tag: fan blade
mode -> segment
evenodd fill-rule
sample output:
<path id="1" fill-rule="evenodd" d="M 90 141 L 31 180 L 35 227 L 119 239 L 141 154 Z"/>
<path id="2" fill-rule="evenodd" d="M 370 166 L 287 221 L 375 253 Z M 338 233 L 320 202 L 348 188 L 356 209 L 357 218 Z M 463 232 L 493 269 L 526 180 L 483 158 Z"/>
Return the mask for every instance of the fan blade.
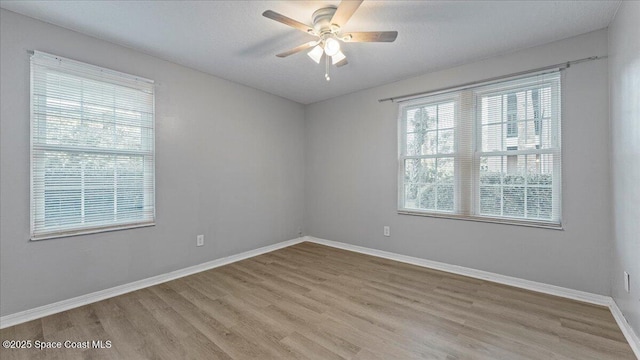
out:
<path id="1" fill-rule="evenodd" d="M 348 33 L 342 36 L 343 41 L 348 42 L 392 42 L 396 40 L 398 33 L 397 31 L 384 31 L 380 32 L 354 32 Z"/>
<path id="2" fill-rule="evenodd" d="M 294 54 L 315 46 L 320 42 L 318 41 L 311 41 L 309 42 L 301 45 L 285 52 L 275 55 L 279 57 L 283 58 Z"/>
<path id="3" fill-rule="evenodd" d="M 337 67 L 341 67 L 348 64 L 348 62 L 346 58 L 344 59 L 334 65 Z"/>
<path id="4" fill-rule="evenodd" d="M 363 0 L 343 0 L 339 5 L 331 20 L 331 24 L 337 25 L 341 27 L 351 18 L 353 14 L 358 8 L 361 4 Z"/>
<path id="5" fill-rule="evenodd" d="M 313 29 L 309 26 L 300 22 L 270 10 L 266 10 L 262 15 L 268 18 L 279 22 L 297 29 L 307 33 L 313 34 Z"/>

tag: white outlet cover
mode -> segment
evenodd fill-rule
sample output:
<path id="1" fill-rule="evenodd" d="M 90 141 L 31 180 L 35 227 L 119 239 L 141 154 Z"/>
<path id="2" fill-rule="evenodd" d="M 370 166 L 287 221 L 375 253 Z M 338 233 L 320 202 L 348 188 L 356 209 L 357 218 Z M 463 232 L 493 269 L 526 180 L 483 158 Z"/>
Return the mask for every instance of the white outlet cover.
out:
<path id="1" fill-rule="evenodd" d="M 197 244 L 195 245 L 199 246 L 203 246 L 204 244 L 204 235 L 198 235 L 197 238 Z"/>
<path id="2" fill-rule="evenodd" d="M 388 226 L 384 226 L 383 231 L 384 236 L 390 237 L 388 236 L 390 236 L 390 227 Z"/>

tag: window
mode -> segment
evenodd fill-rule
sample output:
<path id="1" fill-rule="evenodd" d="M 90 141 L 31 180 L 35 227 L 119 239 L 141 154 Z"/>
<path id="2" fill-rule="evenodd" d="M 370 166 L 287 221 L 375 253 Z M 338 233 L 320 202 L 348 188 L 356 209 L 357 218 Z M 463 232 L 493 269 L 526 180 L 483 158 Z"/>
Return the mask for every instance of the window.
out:
<path id="1" fill-rule="evenodd" d="M 434 101 L 406 108 L 406 139 L 403 158 L 405 185 L 405 205 L 410 207 L 428 210 L 449 212 L 454 210 L 454 180 L 455 134 L 454 125 L 455 101 L 451 99 L 434 99 Z"/>
<path id="2" fill-rule="evenodd" d="M 133 227 L 153 225 L 155 217 L 154 194 L 154 89 L 151 81 L 40 52 L 35 52 L 31 57 L 31 234 L 32 240 Z"/>
<path id="3" fill-rule="evenodd" d="M 556 227 L 560 226 L 561 155 L 560 132 L 560 72 L 531 76 L 402 102 L 400 106 L 399 212 L 406 213 Z"/>

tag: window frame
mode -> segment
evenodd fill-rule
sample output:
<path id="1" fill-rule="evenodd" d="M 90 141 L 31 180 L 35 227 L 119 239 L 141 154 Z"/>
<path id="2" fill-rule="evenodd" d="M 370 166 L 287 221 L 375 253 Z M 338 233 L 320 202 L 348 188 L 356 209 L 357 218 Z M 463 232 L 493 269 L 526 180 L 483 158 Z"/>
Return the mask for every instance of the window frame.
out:
<path id="1" fill-rule="evenodd" d="M 460 170 L 458 164 L 458 136 L 456 132 L 457 126 L 457 117 L 454 115 L 453 134 L 454 132 L 453 149 L 452 153 L 440 153 L 421 155 L 407 155 L 407 142 L 402 140 L 408 135 L 406 131 L 407 127 L 406 117 L 402 114 L 409 108 L 436 106 L 447 103 L 453 103 L 454 114 L 459 112 L 459 97 L 455 94 L 444 94 L 446 95 L 432 97 L 432 101 L 426 102 L 418 100 L 407 102 L 405 107 L 399 106 L 398 137 L 398 159 L 398 202 L 397 204 L 399 212 L 412 212 L 431 213 L 442 216 L 454 216 L 459 206 L 460 199 L 455 190 L 458 185 L 459 176 L 457 175 Z M 454 188 L 453 209 L 449 211 L 447 210 L 423 210 L 403 207 L 405 196 L 405 185 L 404 181 L 406 160 L 417 159 L 417 160 L 428 159 L 433 159 L 437 162 L 438 158 L 453 158 L 454 175 L 453 184 Z M 436 133 L 440 130 L 436 124 Z M 436 182 L 433 186 L 437 186 Z"/>
<path id="2" fill-rule="evenodd" d="M 564 96 L 563 71 L 557 71 L 530 74 L 477 85 L 472 87 L 453 89 L 449 92 L 443 92 L 399 102 L 398 115 L 398 190 L 397 213 L 403 215 L 421 216 L 513 225 L 559 230 L 563 230 L 562 213 L 562 121 L 563 113 L 562 100 Z M 549 118 L 555 128 L 552 135 L 557 146 L 550 149 L 534 149 L 501 151 L 502 155 L 551 155 L 553 159 L 552 201 L 557 206 L 552 206 L 552 220 L 529 219 L 522 217 L 480 215 L 480 157 L 484 154 L 498 155 L 498 152 L 481 152 L 482 120 L 479 114 L 481 110 L 478 104 L 481 94 L 493 92 L 507 92 L 525 88 L 532 85 L 522 84 L 507 85 L 510 81 L 525 80 L 531 77 L 533 87 L 540 88 L 545 83 L 551 83 L 551 101 L 552 113 Z M 454 213 L 437 212 L 430 210 L 408 208 L 404 206 L 404 162 L 407 157 L 403 155 L 406 145 L 406 121 L 404 109 L 409 106 L 427 105 L 436 102 L 429 99 L 433 97 L 456 99 L 455 163 Z M 533 125 L 532 132 L 539 136 L 542 131 L 542 114 L 536 117 L 534 112 L 534 118 L 515 122 L 527 124 L 530 119 Z M 459 150 L 465 140 L 460 137 L 460 133 L 472 143 L 470 153 Z M 557 73 L 557 77 L 538 82 L 534 80 L 536 76 Z M 460 131 L 459 122 L 470 121 L 472 125 L 464 131 Z M 463 160 L 471 164 L 471 169 L 464 169 Z M 505 118 L 503 131 L 507 131 L 508 122 Z M 471 185 L 462 186 L 465 181 Z M 463 113 L 470 112 L 470 116 Z M 470 103 L 468 97 L 473 99 Z"/>
<path id="3" fill-rule="evenodd" d="M 36 241 L 137 228 L 155 226 L 156 220 L 155 161 L 156 157 L 155 136 L 156 131 L 155 114 L 155 98 L 154 81 L 82 62 L 34 50 L 31 54 L 30 63 L 30 174 L 30 241 Z M 125 86 L 118 81 L 134 81 L 140 83 L 146 83 L 151 95 L 150 111 L 150 125 L 147 129 L 150 133 L 150 137 L 141 136 L 141 142 L 145 142 L 148 149 L 144 147 L 139 150 L 127 149 L 120 149 L 116 147 L 94 148 L 64 144 L 53 145 L 35 141 L 35 123 L 39 124 L 39 131 L 43 131 L 41 125 L 46 125 L 46 121 L 36 120 L 35 114 L 34 77 L 34 66 L 50 67 L 41 63 L 35 64 L 32 57 L 37 56 L 44 61 L 57 60 L 61 63 L 65 63 L 72 70 L 52 70 L 52 71 L 77 77 L 81 79 L 101 82 L 107 84 Z M 96 224 L 92 226 L 79 226 L 75 223 L 64 226 L 57 226 L 47 230 L 46 226 L 36 228 L 36 221 L 46 221 L 46 212 L 45 163 L 44 159 L 36 160 L 36 153 L 41 154 L 48 151 L 82 155 L 123 156 L 142 157 L 142 180 L 143 209 L 150 208 L 150 216 L 136 222 L 133 218 L 123 221 L 114 220 L 111 224 Z M 134 128 L 141 128 L 141 134 L 145 131 L 144 123 L 135 124 Z M 117 187 L 117 169 L 114 169 L 114 192 Z M 117 194 L 113 192 L 114 206 L 118 205 Z M 80 188 L 83 189 L 87 186 L 84 180 L 80 180 Z M 104 78 L 96 78 L 96 73 L 104 74 Z M 42 200 L 36 201 L 34 196 L 40 196 Z M 83 69 L 88 72 L 83 75 L 79 69 Z M 46 86 L 46 82 L 39 85 Z M 86 206 L 82 203 L 81 208 Z"/>
<path id="4" fill-rule="evenodd" d="M 561 165 L 562 145 L 561 137 L 562 99 L 562 83 L 561 76 L 561 71 L 557 79 L 549 79 L 542 82 L 535 82 L 535 85 L 518 85 L 499 87 L 500 83 L 495 84 L 498 90 L 491 89 L 494 85 L 481 86 L 479 91 L 474 91 L 474 108 L 475 112 L 473 120 L 474 138 L 473 170 L 474 174 L 473 187 L 474 194 L 472 214 L 476 217 L 492 219 L 502 222 L 524 222 L 534 224 L 541 227 L 562 228 L 562 169 Z M 504 216 L 480 215 L 480 158 L 484 156 L 503 156 L 534 155 L 538 156 L 551 155 L 553 159 L 553 168 L 552 200 L 557 197 L 557 207 L 552 209 L 552 218 L 558 218 L 558 222 L 535 219 L 528 220 L 524 218 Z M 552 113 L 550 117 L 550 122 L 557 132 L 551 136 L 556 137 L 553 141 L 559 144 L 549 149 L 540 149 L 540 148 L 524 150 L 482 151 L 481 130 L 482 126 L 481 109 L 477 104 L 479 99 L 488 94 L 508 94 L 514 91 L 522 91 L 528 87 L 540 88 L 547 82 L 552 91 L 551 100 Z M 517 124 L 525 123 L 525 137 L 527 132 L 526 125 L 527 121 L 532 121 L 535 133 L 536 122 L 543 121 L 542 117 L 534 119 L 516 120 Z M 508 127 L 509 121 L 504 121 L 504 126 Z M 523 79 L 530 78 L 536 75 L 524 77 Z M 525 200 L 526 198 L 526 187 L 525 185 Z M 557 94 L 553 93 L 557 88 Z M 508 79 L 504 82 L 513 81 Z M 524 210 L 526 214 L 526 204 Z"/>

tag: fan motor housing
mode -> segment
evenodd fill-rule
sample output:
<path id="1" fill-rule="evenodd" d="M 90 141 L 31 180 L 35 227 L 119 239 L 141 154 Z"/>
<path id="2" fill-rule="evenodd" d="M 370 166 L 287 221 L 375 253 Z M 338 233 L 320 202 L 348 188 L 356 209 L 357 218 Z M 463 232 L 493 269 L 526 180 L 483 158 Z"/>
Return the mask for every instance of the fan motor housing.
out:
<path id="1" fill-rule="evenodd" d="M 334 6 L 330 6 L 318 9 L 313 13 L 312 18 L 314 26 L 315 31 L 319 34 L 324 34 L 328 33 L 337 32 L 336 25 L 332 26 L 331 21 L 335 13 L 337 8 Z"/>

